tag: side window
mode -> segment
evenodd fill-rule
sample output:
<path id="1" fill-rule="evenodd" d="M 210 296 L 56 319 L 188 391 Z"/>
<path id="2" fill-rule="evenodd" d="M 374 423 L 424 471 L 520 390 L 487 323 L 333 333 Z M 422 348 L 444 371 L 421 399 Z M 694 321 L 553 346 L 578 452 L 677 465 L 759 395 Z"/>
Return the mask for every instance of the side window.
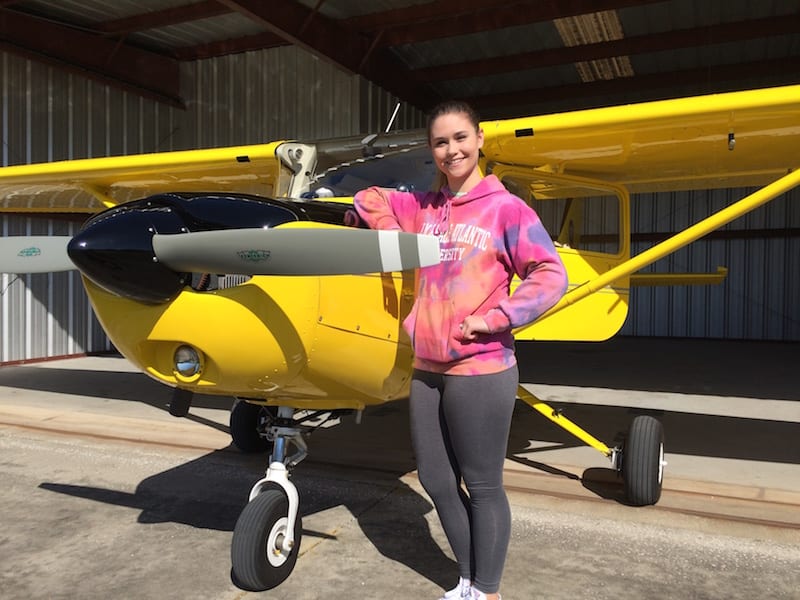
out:
<path id="1" fill-rule="evenodd" d="M 617 196 L 599 189 L 538 179 L 528 178 L 509 174 L 500 179 L 509 191 L 526 201 L 538 214 L 543 224 L 557 245 L 584 251 L 616 255 L 621 252 L 620 209 L 620 202 Z"/>
<path id="2" fill-rule="evenodd" d="M 310 188 L 312 192 L 324 188 L 339 197 L 351 196 L 361 189 L 371 186 L 408 190 L 426 190 L 431 189 L 437 170 L 430 156 L 430 151 L 426 146 L 417 148 L 361 158 L 327 167 L 312 181 Z M 323 168 L 324 164 L 318 164 L 318 168 Z"/>

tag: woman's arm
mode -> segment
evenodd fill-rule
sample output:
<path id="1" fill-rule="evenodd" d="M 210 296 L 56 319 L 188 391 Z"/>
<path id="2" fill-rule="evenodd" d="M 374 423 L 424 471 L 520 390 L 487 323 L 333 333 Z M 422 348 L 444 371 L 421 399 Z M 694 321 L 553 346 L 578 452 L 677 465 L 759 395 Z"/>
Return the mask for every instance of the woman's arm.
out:
<path id="1" fill-rule="evenodd" d="M 498 307 L 487 312 L 484 319 L 490 332 L 495 332 L 522 326 L 532 322 L 557 303 L 567 290 L 568 280 L 565 268 L 548 233 L 535 212 L 524 204 L 519 211 L 517 220 L 508 227 L 506 234 L 507 248 L 514 271 L 523 280 L 511 296 L 501 301 Z"/>
<path id="2" fill-rule="evenodd" d="M 403 230 L 392 203 L 392 192 L 376 187 L 371 187 L 354 194 L 354 206 L 361 219 L 372 229 L 395 230 Z"/>

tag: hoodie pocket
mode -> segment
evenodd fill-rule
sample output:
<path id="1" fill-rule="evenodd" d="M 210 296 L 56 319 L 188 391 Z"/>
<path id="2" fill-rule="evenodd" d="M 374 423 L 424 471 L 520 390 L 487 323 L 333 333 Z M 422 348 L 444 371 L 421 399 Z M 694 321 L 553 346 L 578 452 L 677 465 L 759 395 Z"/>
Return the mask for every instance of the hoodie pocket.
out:
<path id="1" fill-rule="evenodd" d="M 449 300 L 436 300 L 424 297 L 420 297 L 405 322 L 404 326 L 412 341 L 412 346 L 417 357 L 421 359 L 441 363 L 452 362 L 457 356 L 451 354 L 450 350 L 454 344 L 457 324 L 453 302 Z"/>

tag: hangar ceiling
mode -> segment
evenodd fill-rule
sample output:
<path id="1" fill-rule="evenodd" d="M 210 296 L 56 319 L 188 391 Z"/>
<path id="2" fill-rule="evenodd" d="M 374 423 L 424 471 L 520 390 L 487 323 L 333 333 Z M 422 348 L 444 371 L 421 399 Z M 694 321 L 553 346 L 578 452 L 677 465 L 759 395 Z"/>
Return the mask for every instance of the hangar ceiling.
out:
<path id="1" fill-rule="evenodd" d="M 181 102 L 179 63 L 293 44 L 352 73 L 360 75 L 422 110 L 447 97 L 472 101 L 485 118 L 501 118 L 698 94 L 800 83 L 800 4 L 795 0 L 555 0 L 369 0 L 116 0 L 0 0 L 0 49 L 71 70 L 180 106 Z"/>

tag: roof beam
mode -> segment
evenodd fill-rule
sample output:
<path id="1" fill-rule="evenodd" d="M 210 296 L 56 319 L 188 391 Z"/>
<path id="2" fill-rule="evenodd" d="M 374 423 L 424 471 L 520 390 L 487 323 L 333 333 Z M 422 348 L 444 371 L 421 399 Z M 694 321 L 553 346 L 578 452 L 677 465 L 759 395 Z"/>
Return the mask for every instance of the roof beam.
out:
<path id="1" fill-rule="evenodd" d="M 99 23 L 93 26 L 96 31 L 110 35 L 125 35 L 136 32 L 165 27 L 198 20 L 206 19 L 235 12 L 230 7 L 222 4 L 216 0 L 206 0 L 199 2 L 136 15 L 116 20 Z M 267 32 L 175 49 L 171 54 L 176 58 L 183 61 L 203 59 L 250 51 L 272 48 L 289 44 L 284 39 L 271 32 Z"/>
<path id="2" fill-rule="evenodd" d="M 552 48 L 539 51 L 419 69 L 413 71 L 419 81 L 428 82 L 478 77 L 600 59 L 634 55 L 682 48 L 697 47 L 789 34 L 800 33 L 800 14 L 795 14 L 688 29 L 665 32 L 577 46 Z"/>
<path id="3" fill-rule="evenodd" d="M 363 35 L 355 34 L 339 22 L 309 9 L 298 3 L 281 0 L 218 0 L 227 6 L 248 17 L 287 41 L 301 47 L 322 59 L 332 62 L 349 73 L 359 74 L 418 108 L 427 108 L 433 101 L 430 94 L 426 94 L 409 73 L 406 67 L 387 52 L 373 52 L 375 40 Z"/>
<path id="4" fill-rule="evenodd" d="M 250 51 L 263 50 L 288 45 L 287 41 L 271 32 L 265 32 L 242 37 L 180 48 L 176 49 L 172 54 L 179 60 L 185 61 L 212 58 L 232 54 Z"/>
<path id="5" fill-rule="evenodd" d="M 118 35 L 169 26 L 191 21 L 209 18 L 232 12 L 230 8 L 222 5 L 215 0 L 207 0 L 197 3 L 169 8 L 157 11 L 147 12 L 120 19 L 93 24 L 93 29 L 104 34 Z"/>
<path id="6" fill-rule="evenodd" d="M 344 30 L 334 21 L 313 12 L 295 1 L 289 2 L 282 0 L 220 0 L 225 5 L 258 23 L 269 31 L 292 44 L 300 46 L 321 58 L 329 60 L 343 69 L 354 73 L 358 72 L 359 59 L 365 49 L 362 38 L 353 38 L 351 32 Z"/>
<path id="7" fill-rule="evenodd" d="M 517 26 L 584 14 L 630 7 L 664 1 L 660 0 L 569 0 L 546 2 L 535 0 L 511 2 L 499 2 L 495 0 L 441 0 L 429 4 L 419 5 L 348 19 L 344 22 L 348 28 L 354 31 L 383 31 L 379 47 L 402 45 Z"/>
<path id="8" fill-rule="evenodd" d="M 515 4 L 519 4 L 521 0 L 432 0 L 423 4 L 414 4 L 409 6 L 347 18 L 344 22 L 352 29 L 362 31 L 377 31 L 391 28 L 414 27 L 424 22 L 435 21 L 480 11 L 484 11 Z"/>
<path id="9" fill-rule="evenodd" d="M 32 59 L 62 66 L 112 85 L 120 86 L 174 105 L 183 106 L 179 93 L 179 63 L 173 59 L 97 35 L 6 9 L 0 9 L 0 38 L 5 49 Z"/>

